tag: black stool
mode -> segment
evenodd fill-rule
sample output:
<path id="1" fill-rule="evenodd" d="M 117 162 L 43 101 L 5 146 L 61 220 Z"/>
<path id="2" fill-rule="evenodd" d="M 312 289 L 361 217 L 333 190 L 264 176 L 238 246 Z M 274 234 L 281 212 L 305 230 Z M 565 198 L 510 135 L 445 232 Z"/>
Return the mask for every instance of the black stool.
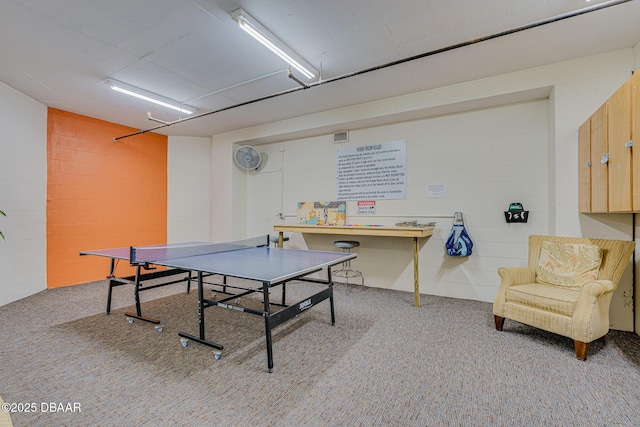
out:
<path id="1" fill-rule="evenodd" d="M 343 263 L 341 268 L 331 273 L 335 276 L 341 277 L 345 277 L 345 284 L 348 284 L 349 278 L 352 277 L 361 277 L 361 284 L 364 285 L 364 278 L 362 272 L 351 268 L 351 260 L 348 260 Z M 346 253 L 350 253 L 353 248 L 360 246 L 360 243 L 356 241 L 335 241 L 333 244 L 335 247 L 340 248 Z"/>
<path id="2" fill-rule="evenodd" d="M 280 236 L 276 235 L 274 236 L 269 236 L 269 238 L 270 242 L 274 244 L 274 247 L 278 247 L 279 237 Z M 283 243 L 287 241 L 291 238 L 287 237 L 283 237 Z"/>

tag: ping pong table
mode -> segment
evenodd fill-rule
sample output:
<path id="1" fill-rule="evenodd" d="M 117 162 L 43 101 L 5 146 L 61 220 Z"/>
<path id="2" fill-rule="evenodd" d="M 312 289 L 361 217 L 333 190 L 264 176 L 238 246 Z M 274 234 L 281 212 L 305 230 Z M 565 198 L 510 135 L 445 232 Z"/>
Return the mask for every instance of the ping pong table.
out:
<path id="1" fill-rule="evenodd" d="M 223 345 L 205 338 L 205 308 L 217 307 L 264 317 L 268 368 L 269 372 L 273 372 L 273 354 L 272 329 L 327 299 L 330 307 L 331 323 L 335 325 L 335 316 L 331 267 L 357 257 L 354 253 L 331 252 L 275 248 L 269 248 L 269 236 L 227 243 L 214 243 L 192 242 L 177 244 L 146 246 L 86 251 L 81 251 L 79 255 L 91 255 L 111 258 L 107 314 L 110 310 L 112 288 L 124 284 L 133 284 L 135 288 L 136 313 L 125 313 L 126 317 L 136 318 L 156 324 L 156 330 L 161 331 L 160 321 L 142 315 L 139 292 L 184 281 L 197 281 L 198 291 L 198 335 L 178 332 L 184 346 L 191 340 L 219 350 L 224 349 Z M 222 275 L 224 283 L 215 285 L 227 287 L 226 277 L 234 277 L 262 284 L 254 288 L 231 286 L 239 291 L 221 299 L 206 299 L 204 295 L 205 278 L 211 275 Z M 294 280 L 322 283 L 328 286 L 293 304 L 286 305 L 286 284 Z M 118 260 L 128 260 L 131 265 L 136 267 L 136 275 L 116 279 L 114 270 Z M 256 292 L 262 296 L 262 310 L 239 305 L 239 298 Z M 144 287 L 144 281 L 187 273 L 187 277 Z M 282 285 L 282 304 L 270 302 L 270 289 Z M 327 280 L 308 276 L 326 269 Z M 151 270 L 155 266 L 166 267 L 170 269 L 146 273 L 141 270 Z M 272 305 L 283 306 L 278 310 L 272 311 Z M 236 303 L 228 303 L 235 299 Z"/>

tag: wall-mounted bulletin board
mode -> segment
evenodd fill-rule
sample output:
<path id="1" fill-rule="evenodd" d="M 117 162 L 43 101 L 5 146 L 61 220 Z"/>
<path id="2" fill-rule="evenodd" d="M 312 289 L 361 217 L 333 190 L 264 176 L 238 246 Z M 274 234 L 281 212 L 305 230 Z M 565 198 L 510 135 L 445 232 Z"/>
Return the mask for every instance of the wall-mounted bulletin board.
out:
<path id="1" fill-rule="evenodd" d="M 406 140 L 400 140 L 391 142 L 338 149 L 336 158 L 337 164 L 337 200 L 376 199 L 406 199 Z"/>

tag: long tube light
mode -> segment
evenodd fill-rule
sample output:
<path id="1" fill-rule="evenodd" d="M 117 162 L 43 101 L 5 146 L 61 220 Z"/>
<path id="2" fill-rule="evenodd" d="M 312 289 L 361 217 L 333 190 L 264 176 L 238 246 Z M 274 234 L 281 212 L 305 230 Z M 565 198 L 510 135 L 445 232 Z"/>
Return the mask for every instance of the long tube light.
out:
<path id="1" fill-rule="evenodd" d="M 119 81 L 108 78 L 106 81 L 107 85 L 112 89 L 118 92 L 122 93 L 162 106 L 178 111 L 185 114 L 192 114 L 198 111 L 195 107 L 192 107 L 151 92 L 135 87 Z"/>
<path id="2" fill-rule="evenodd" d="M 236 10 L 232 14 L 232 18 L 237 22 L 238 26 L 282 59 L 308 79 L 314 78 L 317 72 L 309 65 L 305 65 L 301 64 L 302 60 L 293 59 L 292 55 L 299 56 L 289 48 L 281 41 L 241 8 Z M 285 52 L 287 49 L 289 53 Z"/>

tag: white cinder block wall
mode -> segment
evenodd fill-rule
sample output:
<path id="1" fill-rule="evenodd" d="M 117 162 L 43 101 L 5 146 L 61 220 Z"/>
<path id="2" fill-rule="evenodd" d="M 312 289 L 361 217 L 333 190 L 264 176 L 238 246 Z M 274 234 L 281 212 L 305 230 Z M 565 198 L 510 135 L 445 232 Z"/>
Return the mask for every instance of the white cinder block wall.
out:
<path id="1" fill-rule="evenodd" d="M 405 140 L 407 160 L 407 198 L 403 200 L 378 200 L 376 217 L 356 217 L 356 201 L 347 202 L 347 222 L 392 225 L 398 222 L 416 218 L 422 222 L 437 221 L 436 233 L 421 249 L 420 275 L 423 293 L 490 301 L 495 295 L 496 270 L 499 266 L 526 258 L 526 247 L 523 243 L 530 232 L 543 233 L 548 229 L 547 168 L 548 146 L 547 99 L 398 124 L 351 131 L 348 144 L 332 144 L 332 135 L 328 135 L 258 146 L 268 160 L 264 168 L 248 177 L 247 234 L 252 235 L 268 232 L 277 220 L 277 214 L 283 210 L 288 222 L 295 223 L 297 201 L 336 200 L 336 149 Z M 399 238 L 368 238 L 356 236 L 361 243 L 354 266 L 364 272 L 367 285 L 413 292 L 412 240 Z M 463 211 L 468 229 L 476 245 L 474 256 L 464 259 L 451 258 L 444 254 L 444 243 L 451 227 L 453 211 Z M 335 250 L 332 245 L 335 236 L 296 235 L 289 246 L 323 250 Z M 521 201 L 531 212 L 531 219 L 528 225 L 506 225 L 503 213 L 511 201 Z M 426 186 L 433 183 L 446 185 L 446 198 L 427 199 Z"/>
<path id="2" fill-rule="evenodd" d="M 211 217 L 212 173 L 211 168 L 212 142 L 211 138 L 181 137 L 171 136 L 168 142 L 168 178 L 167 239 L 168 243 L 190 241 L 211 241 Z"/>
<path id="3" fill-rule="evenodd" d="M 421 249 L 420 279 L 422 293 L 492 301 L 499 285 L 496 269 L 501 265 L 526 265 L 526 236 L 536 233 L 630 239 L 633 235 L 631 215 L 580 215 L 577 206 L 577 129 L 630 75 L 638 55 L 638 48 L 614 52 L 376 102 L 375 107 L 364 105 L 213 136 L 215 146 L 241 145 L 266 136 L 275 141 L 280 128 L 283 141 L 258 146 L 268 159 L 261 172 L 236 175 L 233 185 L 246 190 L 246 200 L 241 197 L 242 191 L 228 192 L 226 203 L 245 207 L 244 233 L 238 229 L 238 221 L 228 216 L 223 218 L 212 217 L 213 229 L 234 230 L 234 238 L 271 232 L 279 212 L 284 211 L 287 221 L 294 221 L 295 203 L 302 200 L 335 199 L 335 146 L 331 142 L 331 134 L 319 132 L 317 136 L 294 140 L 283 136 L 295 131 L 313 133 L 314 122 L 350 130 L 350 145 L 407 140 L 408 199 L 395 201 L 389 200 L 378 201 L 378 217 L 350 219 L 359 223 L 392 223 L 412 217 L 426 221 L 430 215 L 441 217 L 462 211 L 477 248 L 469 259 L 454 259 L 443 256 L 443 244 L 451 225 L 450 218 L 433 218 L 437 223 L 436 233 Z M 358 237 L 362 244 L 356 265 L 365 272 L 367 284 L 411 292 L 412 288 L 411 244 L 400 239 Z M 425 110 L 454 103 L 473 105 L 488 99 L 510 99 L 511 94 L 546 91 L 548 98 L 515 103 L 509 100 L 493 107 L 391 125 L 350 128 L 351 121 L 395 115 L 402 111 Z M 512 200 L 522 202 L 531 212 L 530 224 L 505 224 L 502 212 Z M 633 311 L 623 305 L 623 295 L 614 297 L 612 322 L 617 329 L 633 329 Z M 289 246 L 333 250 L 331 236 L 295 235 Z M 427 183 L 445 183 L 448 197 L 442 199 L 426 199 L 425 190 Z M 226 167 L 232 160 L 230 155 L 226 158 L 213 156 L 213 168 Z M 622 278 L 628 288 L 632 286 L 631 275 Z M 218 195 L 214 184 L 214 201 L 225 203 Z M 350 216 L 355 211 L 353 202 L 348 205 Z"/>
<path id="4" fill-rule="evenodd" d="M 2 134 L 0 141 L 0 209 L 6 213 L 6 217 L 0 216 L 0 229 L 7 240 L 0 239 L 0 306 L 36 293 L 46 288 L 46 199 L 47 165 L 46 154 L 47 110 L 45 106 L 0 82 L 0 127 Z"/>

